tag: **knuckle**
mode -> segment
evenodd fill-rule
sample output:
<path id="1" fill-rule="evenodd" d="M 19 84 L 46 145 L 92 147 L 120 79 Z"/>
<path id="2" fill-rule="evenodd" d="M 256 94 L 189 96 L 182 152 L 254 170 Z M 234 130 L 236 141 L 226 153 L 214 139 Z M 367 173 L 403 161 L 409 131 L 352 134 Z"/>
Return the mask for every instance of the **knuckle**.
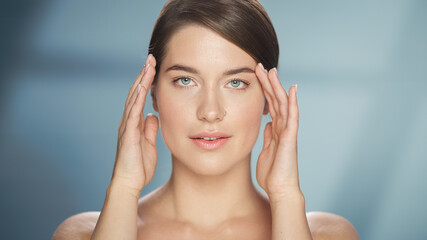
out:
<path id="1" fill-rule="evenodd" d="M 279 106 L 279 111 L 281 118 L 286 118 L 286 116 L 288 113 L 288 109 L 286 107 L 282 106 L 280 108 Z"/>
<path id="2" fill-rule="evenodd" d="M 146 87 L 146 86 L 141 85 L 140 92 L 143 93 L 141 94 L 145 96 L 146 95 L 148 91 Z"/>

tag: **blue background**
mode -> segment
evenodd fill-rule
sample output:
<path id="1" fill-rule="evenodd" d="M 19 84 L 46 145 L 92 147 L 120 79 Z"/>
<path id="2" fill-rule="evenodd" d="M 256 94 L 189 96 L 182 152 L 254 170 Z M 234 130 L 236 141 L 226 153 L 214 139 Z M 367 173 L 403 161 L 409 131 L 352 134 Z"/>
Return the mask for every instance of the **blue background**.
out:
<path id="1" fill-rule="evenodd" d="M 313 0 L 293 1 L 263 0 L 278 34 L 281 48 L 279 74 L 286 89 L 297 82 L 300 109 L 299 162 L 301 186 L 306 198 L 308 211 L 327 211 L 342 215 L 354 224 L 362 239 L 427 239 L 427 149 L 427 9 L 427 1 L 419 0 L 369 0 L 349 1 L 337 0 L 319 1 Z M 144 62 L 152 29 L 164 1 L 107 1 L 95 0 L 29 1 L 2 1 L 1 14 L 0 157 L 0 231 L 2 239 L 49 239 L 60 222 L 74 214 L 85 211 L 99 211 L 102 206 L 114 163 L 118 125 L 128 90 Z M 170 155 L 159 134 L 159 161 L 155 178 L 143 191 L 143 195 L 161 185 L 168 179 L 171 170 Z M 254 151 L 253 167 L 262 145 L 262 133 Z M 152 112 L 151 101 L 147 101 L 146 112 Z"/>

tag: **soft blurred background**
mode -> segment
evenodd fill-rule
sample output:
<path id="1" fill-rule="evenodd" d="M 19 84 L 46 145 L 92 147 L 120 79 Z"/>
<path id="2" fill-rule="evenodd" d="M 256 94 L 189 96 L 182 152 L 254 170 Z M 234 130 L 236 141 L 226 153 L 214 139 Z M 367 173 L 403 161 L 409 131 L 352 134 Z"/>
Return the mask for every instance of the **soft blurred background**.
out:
<path id="1" fill-rule="evenodd" d="M 354 1 L 332 0 L 322 1 L 310 0 L 296 1 L 262 0 L 275 26 L 280 42 L 280 77 L 286 88 L 297 82 L 299 86 L 300 119 L 299 156 L 301 186 L 306 198 L 308 211 L 327 211 L 342 215 L 352 222 L 363 239 L 387 240 L 394 239 L 427 239 L 427 123 L 427 0 L 369 0 Z M 56 1 L 33 1 L 15 0 L 1 2 L 0 75 L 0 231 L 2 239 L 50 239 L 57 226 L 67 217 L 83 211 L 99 211 L 102 206 L 114 163 L 118 125 L 129 88 L 144 63 L 153 25 L 165 1 L 62 0 Z M 171 170 L 170 155 L 160 136 L 158 142 L 160 156 L 155 178 L 143 191 L 143 195 L 161 185 L 168 179 Z M 253 167 L 262 145 L 261 136 L 254 150 Z M 152 112 L 151 101 L 147 101 L 146 112 Z"/>

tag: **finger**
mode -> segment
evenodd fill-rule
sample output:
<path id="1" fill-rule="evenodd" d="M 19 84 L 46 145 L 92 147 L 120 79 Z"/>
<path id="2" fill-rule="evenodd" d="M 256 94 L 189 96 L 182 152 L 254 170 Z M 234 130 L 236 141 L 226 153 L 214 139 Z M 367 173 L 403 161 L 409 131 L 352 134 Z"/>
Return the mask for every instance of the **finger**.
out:
<path id="1" fill-rule="evenodd" d="M 264 137 L 263 148 L 261 149 L 265 149 L 268 148 L 271 142 L 272 138 L 272 132 L 271 134 L 272 128 L 271 130 L 272 126 L 271 127 L 272 123 L 272 122 L 270 122 L 266 124 L 264 131 Z"/>
<path id="2" fill-rule="evenodd" d="M 138 85 L 141 81 L 146 71 L 145 71 L 147 68 L 147 66 L 153 63 L 153 58 L 155 58 L 150 53 L 147 57 L 146 61 L 138 76 L 135 80 L 129 91 L 127 98 L 125 102 L 125 105 L 123 113 L 121 120 L 119 124 L 119 137 L 124 128 L 125 118 L 127 118 L 129 111 L 126 110 L 129 104 L 129 102 L 134 102 L 131 100 L 134 100 L 133 95 L 135 92 Z M 154 63 L 155 65 L 155 61 L 154 59 Z"/>
<path id="3" fill-rule="evenodd" d="M 139 84 L 141 83 L 142 78 L 144 75 L 146 71 L 148 65 L 152 65 L 153 63 L 153 58 L 155 58 L 150 53 L 147 57 L 146 61 L 143 67 L 140 72 L 140 73 L 134 82 L 129 91 L 128 97 L 127 97 L 126 101 L 126 105 L 129 103 L 130 97 L 133 92 L 134 92 L 138 85 Z"/>
<path id="4" fill-rule="evenodd" d="M 277 69 L 273 68 L 269 73 L 268 75 L 274 92 L 278 103 L 279 114 L 285 119 L 287 119 L 288 109 L 288 96 L 285 90 L 281 84 L 279 79 L 278 76 Z"/>
<path id="5" fill-rule="evenodd" d="M 141 147 L 144 151 L 144 155 L 147 157 L 144 157 L 144 168 L 147 179 L 151 179 L 154 175 L 155 167 L 156 169 L 157 160 L 156 139 L 159 126 L 158 118 L 154 114 L 149 113 L 147 115 L 143 129 L 144 136 L 140 136 L 146 141 L 140 141 Z"/>
<path id="6" fill-rule="evenodd" d="M 273 122 L 274 124 L 274 128 L 277 133 L 279 133 L 284 129 L 286 128 L 288 111 L 288 97 L 285 90 L 283 88 L 278 77 L 276 68 L 274 68 L 270 70 L 268 74 L 268 78 L 272 87 L 274 94 L 275 98 L 274 99 L 275 103 L 277 103 L 277 107 L 276 111 L 277 115 Z"/>
<path id="7" fill-rule="evenodd" d="M 257 180 L 261 187 L 265 188 L 265 182 L 266 176 L 270 170 L 273 159 L 272 154 L 273 153 L 272 149 L 268 149 L 271 143 L 272 139 L 272 122 L 268 122 L 265 126 L 264 131 L 264 138 L 263 147 L 257 162 L 257 167 L 256 176 Z"/>
<path id="8" fill-rule="evenodd" d="M 295 137 L 297 136 L 299 121 L 299 111 L 297 101 L 297 95 L 296 97 L 297 91 L 297 85 L 293 85 L 289 90 L 289 112 L 288 119 L 287 128 L 291 135 Z"/>
<path id="9" fill-rule="evenodd" d="M 271 84 L 269 82 L 268 77 L 261 63 L 256 67 L 256 74 L 258 78 L 260 81 L 264 94 L 267 100 L 268 104 L 269 111 L 272 118 L 275 118 L 276 115 L 277 103 L 275 107 L 274 100 L 274 95 Z"/>
<path id="10" fill-rule="evenodd" d="M 141 84 L 138 84 L 136 90 L 135 88 L 134 92 L 131 97 L 129 101 L 129 103 L 126 107 L 125 111 L 124 112 L 125 120 L 125 124 L 129 116 L 129 114 L 133 106 L 134 105 L 140 91 L 142 87 L 141 88 Z"/>
<path id="11" fill-rule="evenodd" d="M 150 57 L 150 62 L 146 67 L 144 76 L 143 76 L 141 81 L 141 85 L 147 89 L 147 90 L 151 88 L 152 82 L 153 82 L 156 71 L 155 69 L 156 65 L 156 61 L 154 57 Z"/>
<path id="12" fill-rule="evenodd" d="M 129 92 L 127 98 L 125 102 L 125 108 L 128 105 L 131 99 L 131 98 L 137 87 L 140 83 L 144 74 L 144 73 L 146 66 L 147 65 L 144 65 L 139 74 L 138 77 L 137 77 L 129 90 Z"/>
<path id="13" fill-rule="evenodd" d="M 128 118 L 127 121 L 130 121 L 130 118 L 133 118 L 131 123 L 128 125 L 131 127 L 136 127 L 138 126 L 140 121 L 140 117 L 142 117 L 142 121 L 144 118 L 143 110 L 145 105 L 145 102 L 149 88 L 154 79 L 154 75 L 156 74 L 156 71 L 152 65 L 147 65 L 147 69 L 144 76 L 142 78 L 140 86 L 141 86 L 137 97 L 135 100 L 135 102 L 131 108 L 129 112 Z M 145 87 L 144 85 L 145 82 Z M 142 122 L 143 125 L 143 121 Z"/>
<path id="14" fill-rule="evenodd" d="M 134 89 L 134 92 L 130 95 L 129 102 L 133 104 L 126 104 L 125 107 L 123 115 L 119 129 L 119 136 L 121 136 L 125 128 L 126 124 L 129 114 L 130 111 L 138 95 L 139 90 L 140 88 L 140 84 L 138 84 L 136 89 Z M 138 87 L 139 85 L 139 89 Z"/>
<path id="15" fill-rule="evenodd" d="M 140 122 L 144 117 L 142 113 L 143 108 L 145 103 L 145 98 L 148 90 L 141 86 L 138 91 L 137 96 L 134 103 L 130 109 L 129 115 L 128 116 L 126 120 L 126 128 L 132 129 L 136 129 L 138 126 Z"/>
<path id="16" fill-rule="evenodd" d="M 140 84 L 137 86 L 141 86 L 139 91 L 142 92 L 143 96 L 142 103 L 142 108 L 140 112 L 139 113 L 143 114 L 143 109 L 145 105 L 146 96 L 153 80 L 154 80 L 155 72 L 155 68 L 151 64 L 146 66 L 146 72 L 143 77 Z M 130 103 L 125 110 L 125 116 L 124 123 L 122 124 L 126 125 L 126 121 L 127 122 L 132 110 L 134 104 L 138 101 L 137 98 L 139 96 L 134 96 L 130 101 Z M 148 85 L 148 88 L 144 87 L 143 83 L 147 83 L 145 84 Z M 138 90 L 139 89 L 134 90 L 138 92 Z M 138 95 L 140 94 L 135 94 Z"/>
<path id="17" fill-rule="evenodd" d="M 156 145 L 156 140 L 159 124 L 158 119 L 154 114 L 148 113 L 146 119 L 145 118 L 144 130 L 144 134 L 146 139 L 148 143 L 155 147 Z"/>

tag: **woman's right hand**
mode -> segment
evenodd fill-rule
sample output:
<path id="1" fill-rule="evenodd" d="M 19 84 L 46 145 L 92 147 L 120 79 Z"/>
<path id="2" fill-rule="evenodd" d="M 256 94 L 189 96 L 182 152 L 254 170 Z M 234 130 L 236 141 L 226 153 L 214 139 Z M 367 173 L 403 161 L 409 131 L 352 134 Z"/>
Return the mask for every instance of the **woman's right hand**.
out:
<path id="1" fill-rule="evenodd" d="M 143 111 L 147 94 L 150 88 L 156 73 L 155 71 L 156 59 L 150 54 L 147 58 L 146 63 L 130 89 L 126 102 L 123 115 L 119 125 L 117 148 L 115 162 L 111 184 L 118 185 L 126 188 L 130 190 L 139 197 L 140 191 L 152 180 L 156 168 L 157 160 L 156 137 L 159 125 L 157 117 L 152 114 L 148 114 L 144 120 Z"/>

